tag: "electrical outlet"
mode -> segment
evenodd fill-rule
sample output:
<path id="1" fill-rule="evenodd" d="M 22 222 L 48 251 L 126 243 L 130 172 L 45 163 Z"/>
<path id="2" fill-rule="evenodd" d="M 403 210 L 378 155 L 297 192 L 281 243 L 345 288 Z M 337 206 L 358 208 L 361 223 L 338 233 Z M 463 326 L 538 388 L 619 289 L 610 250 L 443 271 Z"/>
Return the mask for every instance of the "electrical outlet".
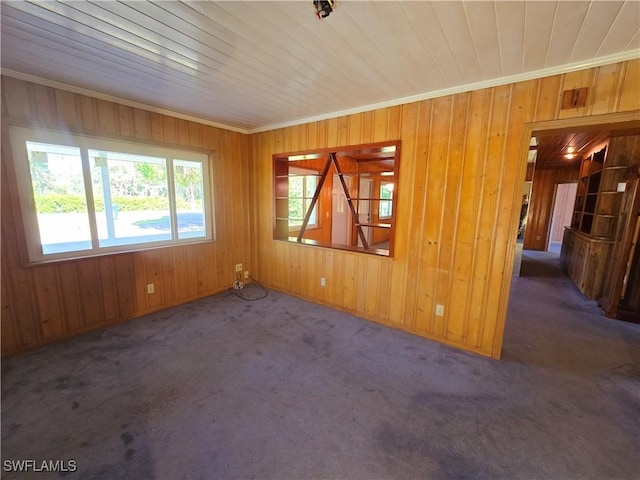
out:
<path id="1" fill-rule="evenodd" d="M 436 316 L 443 316 L 444 314 L 444 306 L 440 304 L 438 304 L 437 303 L 435 312 Z"/>
<path id="2" fill-rule="evenodd" d="M 327 286 L 326 285 L 326 279 L 323 277 L 321 277 L 320 280 L 320 285 L 323 287 Z"/>
<path id="3" fill-rule="evenodd" d="M 247 269 L 244 273 L 244 277 L 245 279 L 249 278 L 249 272 Z"/>
<path id="4" fill-rule="evenodd" d="M 154 283 L 149 283 L 151 284 L 147 284 L 147 293 L 150 294 L 154 293 L 155 289 L 154 287 Z"/>
<path id="5" fill-rule="evenodd" d="M 235 265 L 235 272 L 241 272 L 243 269 L 242 263 L 239 263 Z"/>

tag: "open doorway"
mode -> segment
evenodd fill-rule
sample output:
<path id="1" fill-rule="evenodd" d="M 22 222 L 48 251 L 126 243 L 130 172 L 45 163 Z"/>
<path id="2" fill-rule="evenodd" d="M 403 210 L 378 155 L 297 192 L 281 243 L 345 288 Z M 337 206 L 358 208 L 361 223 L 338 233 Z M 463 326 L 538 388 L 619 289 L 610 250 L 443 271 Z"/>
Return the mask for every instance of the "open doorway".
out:
<path id="1" fill-rule="evenodd" d="M 638 241 L 637 230 L 626 231 L 640 224 L 636 221 L 628 221 L 629 216 L 637 221 L 640 211 L 640 198 L 632 200 L 628 189 L 636 185 L 640 176 L 640 120 L 631 120 L 589 125 L 572 125 L 570 120 L 546 122 L 543 128 L 531 127 L 530 158 L 532 149 L 536 151 L 533 172 L 527 179 L 533 181 L 523 236 L 519 226 L 516 253 L 522 243 L 522 252 L 514 271 L 520 276 L 552 277 L 559 275 L 570 278 L 579 293 L 601 307 L 604 315 L 622 319 L 622 307 L 626 317 L 633 316 L 640 317 L 640 285 L 633 286 L 636 298 L 629 294 L 627 283 L 638 277 L 640 283 L 640 262 L 635 262 L 635 246 Z"/>
<path id="2" fill-rule="evenodd" d="M 571 226 L 575 203 L 578 184 L 575 182 L 570 182 L 566 183 L 560 183 L 556 185 L 548 246 L 547 251 L 560 254 L 565 227 L 566 228 Z"/>
<path id="3" fill-rule="evenodd" d="M 514 263 L 513 276 L 519 276 L 521 272 L 521 266 L 523 249 L 524 235 L 525 235 L 528 217 L 528 212 L 532 187 L 532 182 L 528 180 L 524 182 L 520 210 L 520 214 Z"/>

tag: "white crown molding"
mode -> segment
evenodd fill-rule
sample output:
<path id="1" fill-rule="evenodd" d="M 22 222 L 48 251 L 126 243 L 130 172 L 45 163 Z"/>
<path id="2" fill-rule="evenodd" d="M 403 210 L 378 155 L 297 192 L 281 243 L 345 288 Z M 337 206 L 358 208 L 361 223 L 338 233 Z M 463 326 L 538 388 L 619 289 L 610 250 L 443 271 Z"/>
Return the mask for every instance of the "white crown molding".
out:
<path id="1" fill-rule="evenodd" d="M 1 69 L 1 74 L 11 77 L 63 90 L 154 112 L 227 130 L 244 134 L 258 133 L 365 112 L 461 93 L 504 85 L 592 68 L 640 58 L 640 49 L 633 50 L 550 68 L 541 69 L 531 72 L 466 84 L 434 91 L 398 98 L 391 100 L 328 113 L 250 129 L 241 128 L 170 110 L 75 86 L 8 69 Z"/>
<path id="2" fill-rule="evenodd" d="M 85 95 L 99 99 L 149 111 L 155 113 L 166 115 L 218 128 L 245 134 L 250 134 L 249 130 L 232 126 L 198 117 L 130 100 L 84 88 L 74 86 L 64 83 L 16 71 L 10 69 L 2 68 L 0 74 L 10 77 L 74 93 Z"/>
<path id="3" fill-rule="evenodd" d="M 458 86 L 414 95 L 377 103 L 305 118 L 251 129 L 247 130 L 250 134 L 263 132 L 293 126 L 376 110 L 445 96 L 525 81 L 607 65 L 640 58 L 640 49 L 633 50 L 602 57 L 591 59 L 587 61 L 573 63 L 500 78 L 466 84 Z"/>

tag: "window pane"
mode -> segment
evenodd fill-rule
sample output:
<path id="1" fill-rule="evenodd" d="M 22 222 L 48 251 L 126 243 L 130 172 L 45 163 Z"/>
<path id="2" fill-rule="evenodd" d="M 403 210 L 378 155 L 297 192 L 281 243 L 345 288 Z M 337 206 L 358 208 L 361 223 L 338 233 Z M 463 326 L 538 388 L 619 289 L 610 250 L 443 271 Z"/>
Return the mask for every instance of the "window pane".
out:
<path id="1" fill-rule="evenodd" d="M 317 186 L 318 178 L 314 175 L 298 175 L 289 177 L 289 226 L 296 228 L 302 226 L 305 217 L 311 204 Z M 317 225 L 317 205 L 312 211 L 308 225 L 313 226 Z"/>
<path id="2" fill-rule="evenodd" d="M 381 199 L 379 203 L 379 217 L 391 217 L 392 213 L 393 184 L 394 183 L 382 183 L 380 189 L 380 197 Z"/>
<path id="3" fill-rule="evenodd" d="M 294 227 L 301 226 L 303 222 L 305 209 L 303 200 L 304 182 L 304 176 L 294 176 L 289 178 L 289 226 Z"/>
<path id="4" fill-rule="evenodd" d="M 305 185 L 306 191 L 305 196 L 307 197 L 305 203 L 305 216 L 311 204 L 314 195 L 317 187 L 318 178 L 316 176 L 310 175 L 305 177 Z M 309 222 L 309 225 L 313 226 L 317 225 L 317 205 L 312 211 Z"/>
<path id="5" fill-rule="evenodd" d="M 26 142 L 29 160 L 30 173 L 36 208 L 39 233 L 44 255 L 90 249 L 92 245 L 82 168 L 81 154 L 79 148 L 31 142 Z"/>
<path id="6" fill-rule="evenodd" d="M 202 163 L 198 162 L 181 160 L 174 160 L 173 164 L 174 168 L 174 176 L 176 203 L 178 229 L 178 239 L 206 237 L 204 192 Z"/>
<path id="7" fill-rule="evenodd" d="M 318 224 L 317 223 L 317 206 L 314 206 L 314 207 L 311 213 L 308 225 L 310 226 Z M 312 199 L 308 199 L 306 200 L 305 209 L 305 216 L 311 205 Z"/>
<path id="8" fill-rule="evenodd" d="M 317 182 L 318 180 L 316 176 L 311 175 L 303 177 L 305 178 L 306 189 L 305 196 L 311 199 L 314 195 L 317 187 Z"/>
<path id="9" fill-rule="evenodd" d="M 88 150 L 89 155 L 99 240 L 100 247 L 171 240 L 172 239 L 166 163 L 164 158 L 95 150 Z"/>

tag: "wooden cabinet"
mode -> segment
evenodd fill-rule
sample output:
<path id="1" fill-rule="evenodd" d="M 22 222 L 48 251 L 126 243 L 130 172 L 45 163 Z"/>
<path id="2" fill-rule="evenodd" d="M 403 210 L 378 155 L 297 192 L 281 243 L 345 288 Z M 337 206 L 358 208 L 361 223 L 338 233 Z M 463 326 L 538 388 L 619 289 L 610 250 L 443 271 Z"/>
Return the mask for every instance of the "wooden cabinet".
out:
<path id="1" fill-rule="evenodd" d="M 624 275 L 620 273 L 613 275 L 612 271 L 613 265 L 619 265 L 618 271 L 626 264 L 627 253 L 621 253 L 620 248 L 614 249 L 615 245 L 630 228 L 619 223 L 626 189 L 619 186 L 628 188 L 628 180 L 625 176 L 630 165 L 636 161 L 638 136 L 610 137 L 607 146 L 589 156 L 582 163 L 571 228 L 565 230 L 561 255 L 561 263 L 563 268 L 585 296 L 598 300 L 603 296 L 607 298 L 608 309 L 617 302 Z"/>
<path id="2" fill-rule="evenodd" d="M 616 189 L 624 174 L 625 167 L 616 165 L 614 160 L 607 160 L 607 146 L 582 161 L 571 228 L 565 230 L 561 254 L 561 263 L 563 268 L 583 294 L 595 300 L 601 296 L 613 242 L 622 196 Z"/>
<path id="3" fill-rule="evenodd" d="M 593 237 L 573 228 L 566 228 L 564 234 L 560 260 L 562 267 L 583 294 L 589 298 L 596 299 L 602 295 L 605 276 L 608 269 L 613 240 Z"/>

